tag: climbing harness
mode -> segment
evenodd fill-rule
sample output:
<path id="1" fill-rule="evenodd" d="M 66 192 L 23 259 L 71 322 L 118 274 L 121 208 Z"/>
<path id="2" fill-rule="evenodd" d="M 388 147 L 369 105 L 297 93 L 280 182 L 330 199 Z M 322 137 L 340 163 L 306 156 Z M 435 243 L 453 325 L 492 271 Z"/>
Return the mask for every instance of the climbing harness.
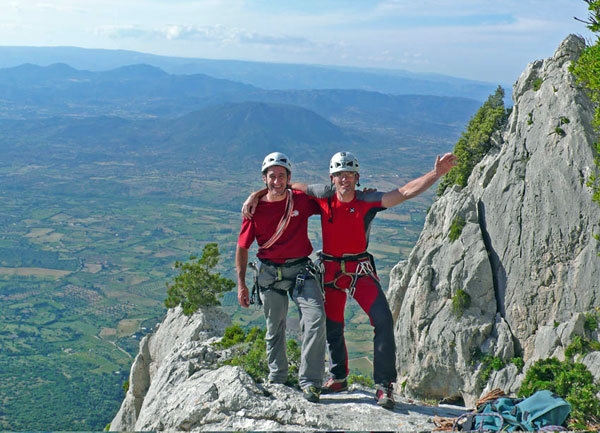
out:
<path id="1" fill-rule="evenodd" d="M 287 261 L 283 263 L 276 263 L 266 259 L 260 259 L 262 265 L 273 270 L 275 275 L 273 279 L 270 283 L 261 285 L 260 290 L 274 290 L 284 295 L 288 293 L 291 299 L 295 290 L 298 295 L 302 292 L 305 282 L 310 277 L 315 275 L 314 264 L 307 256 L 299 259 Z M 285 275 L 288 268 L 302 266 L 302 270 L 295 275 Z M 275 287 L 277 283 L 285 280 L 289 282 L 285 288 Z"/>
<path id="2" fill-rule="evenodd" d="M 367 276 L 371 277 L 376 283 L 380 283 L 379 279 L 376 273 L 373 256 L 366 251 L 361 253 L 352 255 L 348 254 L 341 257 L 332 256 L 319 251 L 317 254 L 320 260 L 319 264 L 321 268 L 320 272 L 322 277 L 322 287 L 328 287 L 343 291 L 353 297 L 356 290 L 356 284 L 359 278 Z M 333 262 L 340 263 L 340 270 L 337 272 L 332 280 L 325 281 L 325 271 L 323 262 Z M 356 263 L 356 267 L 354 271 L 347 271 L 347 263 Z M 348 281 L 348 285 L 343 283 Z"/>

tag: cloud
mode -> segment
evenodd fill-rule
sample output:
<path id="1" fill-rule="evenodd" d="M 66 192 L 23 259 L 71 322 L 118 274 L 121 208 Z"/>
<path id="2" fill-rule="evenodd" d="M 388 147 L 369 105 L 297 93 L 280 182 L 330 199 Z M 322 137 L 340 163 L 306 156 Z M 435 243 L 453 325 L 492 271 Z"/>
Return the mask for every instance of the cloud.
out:
<path id="1" fill-rule="evenodd" d="M 113 39 L 127 39 L 131 38 L 154 39 L 159 39 L 171 41 L 195 41 L 208 42 L 226 45 L 231 44 L 243 44 L 278 46 L 312 46 L 313 42 L 303 37 L 288 35 L 270 35 L 233 27 L 227 27 L 222 25 L 208 26 L 176 25 L 171 25 L 158 29 L 151 29 L 130 25 L 125 26 L 101 26 L 96 28 L 95 33 Z"/>

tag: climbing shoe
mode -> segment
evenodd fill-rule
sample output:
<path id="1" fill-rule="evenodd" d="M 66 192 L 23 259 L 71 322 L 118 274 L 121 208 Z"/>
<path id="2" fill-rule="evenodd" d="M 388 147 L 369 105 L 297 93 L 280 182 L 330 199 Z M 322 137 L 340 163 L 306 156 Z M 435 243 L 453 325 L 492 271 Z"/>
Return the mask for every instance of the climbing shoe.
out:
<path id="1" fill-rule="evenodd" d="M 375 399 L 378 405 L 384 408 L 389 409 L 393 409 L 395 404 L 393 393 L 393 384 L 391 381 L 390 383 L 377 385 L 377 387 L 375 395 Z"/>
<path id="2" fill-rule="evenodd" d="M 325 394 L 336 393 L 340 392 L 347 391 L 348 387 L 347 379 L 338 379 L 330 378 L 324 385 L 322 389 L 322 393 Z"/>
<path id="3" fill-rule="evenodd" d="M 307 401 L 315 403 L 318 403 L 320 400 L 321 389 L 313 385 L 303 388 L 303 396 Z"/>

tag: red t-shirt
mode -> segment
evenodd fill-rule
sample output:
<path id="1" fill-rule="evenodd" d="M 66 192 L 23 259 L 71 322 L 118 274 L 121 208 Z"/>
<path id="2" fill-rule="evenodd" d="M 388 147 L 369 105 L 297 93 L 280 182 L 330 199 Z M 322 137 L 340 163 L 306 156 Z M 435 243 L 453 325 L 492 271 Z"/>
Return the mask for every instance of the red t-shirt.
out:
<path id="1" fill-rule="evenodd" d="M 259 249 L 257 255 L 258 259 L 266 259 L 278 263 L 282 263 L 289 259 L 307 257 L 312 253 L 313 249 L 307 233 L 308 227 L 308 218 L 312 215 L 319 214 L 319 208 L 315 202 L 305 194 L 299 191 L 293 191 L 293 198 L 294 202 L 291 219 L 288 225 L 277 241 L 269 249 Z M 243 219 L 237 245 L 248 250 L 256 239 L 259 247 L 269 241 L 276 230 L 285 210 L 286 200 L 274 202 L 259 201 L 252 219 Z"/>
<path id="2" fill-rule="evenodd" d="M 339 201 L 335 193 L 333 193 L 330 187 L 319 185 L 310 185 L 307 193 L 315 198 L 320 207 L 323 244 L 323 253 L 340 258 L 345 254 L 357 254 L 367 250 L 371 223 L 377 212 L 385 210 L 381 203 L 383 192 L 373 192 L 365 193 L 361 191 L 357 191 L 354 199 L 350 202 L 346 203 Z"/>

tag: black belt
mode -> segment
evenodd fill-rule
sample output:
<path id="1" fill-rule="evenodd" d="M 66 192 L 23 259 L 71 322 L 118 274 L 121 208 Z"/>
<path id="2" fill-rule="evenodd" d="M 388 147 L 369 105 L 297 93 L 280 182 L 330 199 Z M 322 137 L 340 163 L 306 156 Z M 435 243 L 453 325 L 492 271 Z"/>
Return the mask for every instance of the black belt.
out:
<path id="1" fill-rule="evenodd" d="M 333 256 L 329 255 L 320 251 L 319 255 L 322 260 L 340 262 L 345 262 L 360 261 L 371 258 L 371 255 L 366 251 L 361 253 L 355 254 L 346 254 L 341 257 Z"/>
<path id="2" fill-rule="evenodd" d="M 298 259 L 287 261 L 283 263 L 277 263 L 267 259 L 259 259 L 263 264 L 274 267 L 282 268 L 286 268 L 296 266 L 298 265 L 307 263 L 310 259 L 308 257 L 304 257 Z"/>

